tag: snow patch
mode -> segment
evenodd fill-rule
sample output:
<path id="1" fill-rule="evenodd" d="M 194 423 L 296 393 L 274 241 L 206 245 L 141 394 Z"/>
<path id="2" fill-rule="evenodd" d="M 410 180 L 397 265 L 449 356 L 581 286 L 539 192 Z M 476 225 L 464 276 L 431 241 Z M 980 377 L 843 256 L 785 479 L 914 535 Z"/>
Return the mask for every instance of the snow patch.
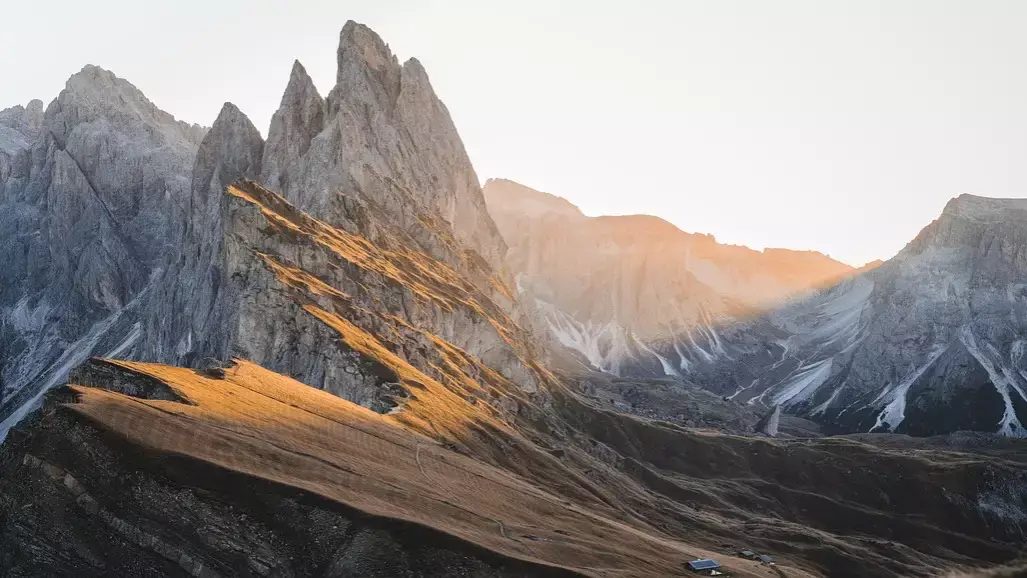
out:
<path id="1" fill-rule="evenodd" d="M 669 360 L 652 349 L 647 345 L 632 332 L 632 337 L 644 351 L 656 357 L 661 364 L 664 374 L 668 376 L 681 377 L 681 375 L 672 365 Z"/>
<path id="2" fill-rule="evenodd" d="M 688 360 L 676 336 L 675 335 L 672 343 L 675 351 L 679 358 L 679 364 L 680 370 L 686 373 L 690 371 L 691 367 L 691 361 Z"/>
<path id="3" fill-rule="evenodd" d="M 9 431 L 30 413 L 41 406 L 43 396 L 53 387 L 66 380 L 71 370 L 85 362 L 92 354 L 99 343 L 118 322 L 126 310 L 130 310 L 150 293 L 160 276 L 160 269 L 153 271 L 149 284 L 127 306 L 93 325 L 85 335 L 67 347 L 61 355 L 39 378 L 42 382 L 36 394 L 7 417 L 0 425 L 0 444 L 4 441 Z M 142 334 L 140 324 L 136 323 L 124 338 L 109 352 L 108 356 L 120 355 L 134 344 Z"/>
<path id="4" fill-rule="evenodd" d="M 123 341 L 102 356 L 108 358 L 118 358 L 124 355 L 139 339 L 142 335 L 141 322 L 136 322 Z"/>
<path id="5" fill-rule="evenodd" d="M 971 354 L 982 366 L 988 374 L 989 378 L 1003 400 L 1005 406 L 1003 415 L 998 425 L 998 433 L 1013 437 L 1027 437 L 1027 435 L 1015 412 L 1010 389 L 1015 389 L 1019 395 L 1024 396 L 1024 392 L 1015 381 L 1010 379 L 1010 372 L 997 370 L 992 360 L 982 353 L 969 326 L 964 326 L 960 332 L 959 339 Z"/>
<path id="6" fill-rule="evenodd" d="M 737 388 L 735 393 L 728 397 L 728 399 L 732 400 L 741 393 L 750 389 L 757 385 L 759 378 L 754 378 L 752 382 L 747 386 L 744 387 L 740 386 Z"/>
<path id="7" fill-rule="evenodd" d="M 894 432 L 899 425 L 904 421 L 906 404 L 906 396 L 910 387 L 947 349 L 947 346 L 943 346 L 932 353 L 924 364 L 911 373 L 896 387 L 887 389 L 875 399 L 875 403 L 885 396 L 890 396 L 889 402 L 878 416 L 874 425 L 870 431 L 875 431 L 887 425 L 888 431 Z"/>
<path id="8" fill-rule="evenodd" d="M 810 416 L 814 415 L 823 414 L 836 400 L 844 388 L 844 384 L 837 388 L 827 400 L 817 406 L 811 411 Z"/>
<path id="9" fill-rule="evenodd" d="M 693 336 L 691 330 L 686 330 L 686 336 L 691 345 L 691 348 L 699 354 L 704 360 L 708 362 L 712 362 L 715 358 L 713 355 L 698 345 Z"/>
<path id="10" fill-rule="evenodd" d="M 705 324 L 700 326 L 700 330 L 705 329 L 709 339 L 711 347 L 711 351 L 718 354 L 729 358 L 721 340 L 714 327 L 715 324 L 712 316 L 706 308 L 700 308 L 700 314 L 701 318 Z"/>
<path id="11" fill-rule="evenodd" d="M 45 327 L 47 317 L 52 309 L 47 302 L 42 301 L 34 307 L 30 307 L 28 298 L 23 298 L 16 303 L 15 306 L 8 311 L 5 317 L 7 321 L 13 329 L 20 333 L 36 333 L 40 331 Z"/>
<path id="12" fill-rule="evenodd" d="M 793 405 L 806 400 L 823 384 L 830 375 L 833 363 L 833 358 L 828 358 L 818 362 L 800 367 L 792 376 L 782 383 L 778 392 L 772 396 L 772 405 Z"/>
<path id="13" fill-rule="evenodd" d="M 593 367 L 607 373 L 620 376 L 620 362 L 628 356 L 627 339 L 626 331 L 614 322 L 599 324 L 591 322 L 583 323 L 551 304 L 540 299 L 536 300 L 550 331 L 561 344 L 583 355 Z"/>

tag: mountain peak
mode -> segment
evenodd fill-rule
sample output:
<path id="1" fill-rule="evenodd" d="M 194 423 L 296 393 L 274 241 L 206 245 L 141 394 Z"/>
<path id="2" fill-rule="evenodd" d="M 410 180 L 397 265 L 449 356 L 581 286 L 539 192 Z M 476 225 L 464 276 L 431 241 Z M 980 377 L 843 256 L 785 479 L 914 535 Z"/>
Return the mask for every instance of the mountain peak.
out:
<path id="1" fill-rule="evenodd" d="M 53 127 L 53 132 L 61 138 L 72 125 L 103 118 L 120 125 L 131 124 L 136 126 L 138 119 L 147 124 L 179 131 L 181 135 L 195 146 L 201 141 L 206 131 L 203 127 L 176 120 L 174 116 L 158 107 L 151 101 L 133 84 L 110 71 L 94 65 L 88 64 L 69 78 L 64 89 L 57 98 L 57 107 L 48 107 L 46 115 L 48 123 L 52 115 L 59 123 Z"/>
<path id="2" fill-rule="evenodd" d="M 41 123 L 44 106 L 42 100 L 34 99 L 24 106 L 20 105 L 16 105 L 6 109 L 0 110 L 0 122 L 8 123 L 21 122 L 29 122 L 34 118 L 38 118 Z"/>
<path id="3" fill-rule="evenodd" d="M 987 222 L 1004 221 L 1013 218 L 1020 219 L 1025 217 L 1027 212 L 1027 198 L 993 198 L 964 193 L 950 200 L 946 205 L 942 213 L 942 217 L 958 217 Z"/>
<path id="4" fill-rule="evenodd" d="M 66 82 L 66 90 L 75 93 L 86 93 L 107 92 L 118 89 L 130 94 L 140 100 L 149 102 L 140 90 L 129 82 L 119 77 L 110 71 L 95 65 L 87 64 L 78 72 L 72 75 Z"/>
<path id="5" fill-rule="evenodd" d="M 41 128 L 43 120 L 43 103 L 39 100 L 32 100 L 25 106 L 19 105 L 0 111 L 0 151 L 11 153 L 16 150 L 28 148 L 31 143 L 37 136 Z"/>
<path id="6" fill-rule="evenodd" d="M 282 98 L 279 108 L 273 115 L 264 152 L 261 179 L 266 184 L 287 194 L 289 179 L 289 165 L 307 153 L 313 139 L 323 130 L 325 121 L 325 100 L 319 93 L 311 78 L 302 64 L 297 59 L 293 65 L 288 83 Z"/>
<path id="7" fill-rule="evenodd" d="M 295 84 L 300 84 L 304 83 L 310 79 L 308 72 L 300 61 L 296 58 L 291 69 L 289 83 L 287 86 L 286 93 L 290 87 Z"/>
<path id="8" fill-rule="evenodd" d="M 546 215 L 560 215 L 570 217 L 585 217 L 579 208 L 563 198 L 552 194 L 536 190 L 507 179 L 494 178 L 487 180 L 483 190 L 486 202 L 494 217 L 506 211 L 515 211 L 526 216 L 539 217 Z"/>
<path id="9" fill-rule="evenodd" d="M 398 67 L 398 61 L 389 48 L 379 35 L 365 25 L 349 20 L 344 26 L 340 34 L 340 41 L 337 53 L 338 65 L 337 82 L 342 82 L 349 78 L 347 72 L 352 66 L 356 65 L 376 70 L 380 70 Z"/>
<path id="10" fill-rule="evenodd" d="M 214 220 L 216 209 L 210 207 L 210 199 L 219 200 L 222 192 L 228 185 L 242 178 L 252 178 L 260 175 L 264 142 L 259 132 L 246 115 L 233 103 L 225 102 L 217 118 L 201 144 L 197 153 L 192 175 L 193 223 Z"/>
<path id="11" fill-rule="evenodd" d="M 247 116 L 232 102 L 225 102 L 217 117 L 211 131 L 224 125 L 251 124 Z"/>
<path id="12" fill-rule="evenodd" d="M 299 60 L 295 60 L 291 70 L 289 80 L 281 101 L 280 106 L 285 107 L 301 101 L 307 101 L 312 100 L 323 101 L 312 79 L 305 68 Z"/>

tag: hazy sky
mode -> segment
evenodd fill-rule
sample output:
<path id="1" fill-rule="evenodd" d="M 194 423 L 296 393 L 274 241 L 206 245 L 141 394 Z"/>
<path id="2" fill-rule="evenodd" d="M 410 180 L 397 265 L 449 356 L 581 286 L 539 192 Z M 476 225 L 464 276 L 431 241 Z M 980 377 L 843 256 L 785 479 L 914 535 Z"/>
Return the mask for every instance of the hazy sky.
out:
<path id="1" fill-rule="evenodd" d="M 235 102 L 264 133 L 285 86 L 294 57 L 302 61 L 324 95 L 334 82 L 337 35 L 346 19 L 361 21 L 381 34 L 401 59 L 419 57 L 454 118 L 481 179 L 503 176 L 567 198 L 590 214 L 653 213 L 688 231 L 713 233 L 720 241 L 750 245 L 816 249 L 853 264 L 891 256 L 941 211 L 947 199 L 962 192 L 993 196 L 1027 196 L 1027 2 L 978 0 L 638 1 L 624 2 L 537 0 L 508 1 L 182 0 L 155 3 L 123 0 L 3 2 L 4 30 L 0 37 L 0 107 L 56 96 L 69 75 L 91 62 L 132 81 L 158 105 L 182 119 L 210 125 L 224 100 Z"/>

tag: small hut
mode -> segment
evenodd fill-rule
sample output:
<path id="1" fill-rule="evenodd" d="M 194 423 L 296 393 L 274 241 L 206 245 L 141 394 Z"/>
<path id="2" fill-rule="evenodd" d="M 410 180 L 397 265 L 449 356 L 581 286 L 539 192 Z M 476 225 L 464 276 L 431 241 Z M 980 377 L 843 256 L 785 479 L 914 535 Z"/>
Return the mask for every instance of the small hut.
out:
<path id="1" fill-rule="evenodd" d="M 701 573 L 705 575 L 711 575 L 711 572 L 715 571 L 720 568 L 720 564 L 712 559 L 706 558 L 704 559 L 699 559 L 688 562 L 687 565 L 692 572 Z"/>

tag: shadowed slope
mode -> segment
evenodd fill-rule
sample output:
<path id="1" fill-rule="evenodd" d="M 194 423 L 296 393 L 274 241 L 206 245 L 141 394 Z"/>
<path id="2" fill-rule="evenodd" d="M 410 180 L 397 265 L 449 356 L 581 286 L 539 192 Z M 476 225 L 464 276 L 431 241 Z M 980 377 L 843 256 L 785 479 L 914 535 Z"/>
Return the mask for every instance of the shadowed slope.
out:
<path id="1" fill-rule="evenodd" d="M 1023 281 L 1027 274 L 1027 203 L 1022 199 L 995 199 L 962 194 L 948 202 L 940 217 L 925 227 L 898 255 L 849 279 L 742 324 L 717 328 L 724 354 L 692 365 L 684 377 L 716 393 L 754 404 L 783 405 L 785 411 L 819 422 L 828 432 L 892 432 L 920 436 L 940 435 L 967 430 L 1027 438 L 1027 295 Z M 653 345 L 655 350 L 675 361 L 675 342 Z"/>

